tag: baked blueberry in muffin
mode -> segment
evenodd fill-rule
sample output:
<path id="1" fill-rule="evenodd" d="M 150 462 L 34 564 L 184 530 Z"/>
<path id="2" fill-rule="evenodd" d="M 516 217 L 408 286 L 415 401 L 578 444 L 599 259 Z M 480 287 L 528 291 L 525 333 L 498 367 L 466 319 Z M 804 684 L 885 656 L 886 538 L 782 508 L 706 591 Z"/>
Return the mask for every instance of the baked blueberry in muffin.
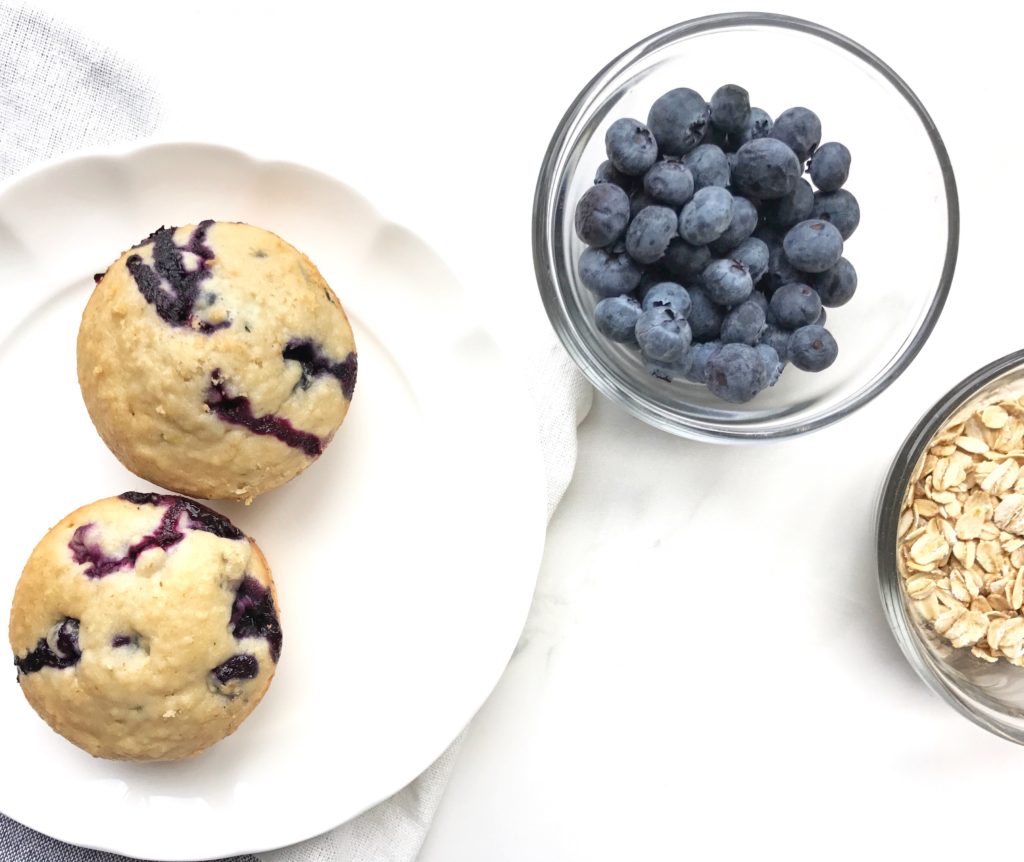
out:
<path id="1" fill-rule="evenodd" d="M 16 587 L 9 632 L 18 682 L 32 707 L 59 733 L 94 756 L 133 760 L 174 760 L 192 756 L 233 732 L 258 704 L 271 682 L 283 644 L 272 575 L 259 548 L 226 518 L 194 501 L 176 496 L 130 492 L 82 507 L 55 526 L 35 548 Z"/>
<path id="2" fill-rule="evenodd" d="M 82 319 L 78 340 L 78 377 L 87 409 L 103 440 L 128 469 L 156 484 L 190 496 L 248 501 L 296 476 L 321 454 L 346 416 L 356 383 L 357 357 L 351 326 L 340 302 L 309 259 L 275 234 L 247 224 L 205 221 L 195 226 L 163 227 L 123 254 L 99 279 Z"/>

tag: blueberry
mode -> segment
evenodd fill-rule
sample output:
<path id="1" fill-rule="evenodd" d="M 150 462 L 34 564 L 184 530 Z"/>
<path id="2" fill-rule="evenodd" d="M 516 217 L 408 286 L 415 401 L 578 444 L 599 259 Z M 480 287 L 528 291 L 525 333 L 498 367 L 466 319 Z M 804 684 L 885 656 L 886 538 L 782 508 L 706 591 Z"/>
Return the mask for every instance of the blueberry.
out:
<path id="1" fill-rule="evenodd" d="M 152 244 L 152 264 L 146 263 L 139 254 L 132 254 L 126 259 L 125 264 L 139 291 L 160 317 L 169 325 L 193 328 L 206 335 L 231 326 L 230 318 L 215 324 L 196 318 L 195 311 L 201 297 L 210 295 L 201 290 L 201 282 L 211 275 L 209 264 L 215 254 L 206 244 L 206 235 L 214 220 L 204 220 L 197 225 L 184 246 L 178 246 L 174 239 L 177 227 L 161 227 L 139 245 Z M 186 268 L 183 255 L 186 251 L 198 258 L 198 266 Z"/>
<path id="2" fill-rule="evenodd" d="M 65 618 L 52 633 L 52 641 L 50 645 L 56 655 L 66 660 L 76 660 L 82 654 L 79 643 L 80 621 L 73 618 Z"/>
<path id="3" fill-rule="evenodd" d="M 44 666 L 60 670 L 76 665 L 81 658 L 82 652 L 79 642 L 80 620 L 68 617 L 53 626 L 47 633 L 47 637 L 41 637 L 34 648 L 23 657 L 15 657 L 14 663 L 17 668 L 18 675 L 39 672 Z"/>
<path id="4" fill-rule="evenodd" d="M 786 257 L 792 265 L 803 272 L 812 273 L 821 273 L 835 265 L 843 254 L 843 239 L 838 229 L 829 222 L 818 219 L 810 219 L 799 223 L 788 231 L 783 241 L 783 247 Z"/>
<path id="5" fill-rule="evenodd" d="M 750 274 L 752 283 L 757 284 L 768 270 L 769 258 L 769 247 L 763 240 L 751 236 L 730 251 L 729 255 L 730 259 L 740 262 L 745 266 Z"/>
<path id="6" fill-rule="evenodd" d="M 800 164 L 795 154 L 786 144 L 773 138 L 768 137 L 756 139 L 742 145 L 737 152 L 736 166 L 732 174 L 733 183 L 737 190 L 747 196 L 765 200 L 784 196 L 792 190 L 801 173 Z"/>
<path id="7" fill-rule="evenodd" d="M 711 299 L 720 305 L 729 306 L 735 305 L 747 299 L 753 290 L 753 282 L 745 265 L 733 260 L 721 259 L 712 262 L 705 270 L 703 276 L 703 283 Z"/>
<path id="8" fill-rule="evenodd" d="M 768 386 L 774 386 L 779 379 L 783 371 L 784 363 L 775 349 L 769 344 L 761 343 L 756 346 L 755 349 L 765 371 Z"/>
<path id="9" fill-rule="evenodd" d="M 681 282 L 688 287 L 698 283 L 705 268 L 712 259 L 709 249 L 704 245 L 694 246 L 681 239 L 677 238 L 671 241 L 660 264 L 673 278 Z"/>
<path id="10" fill-rule="evenodd" d="M 723 344 L 734 343 L 741 343 L 753 346 L 758 340 L 765 326 L 765 312 L 757 301 L 748 300 L 736 306 L 726 315 L 721 328 L 721 335 L 720 339 Z"/>
<path id="11" fill-rule="evenodd" d="M 755 229 L 753 236 L 761 240 L 770 248 L 781 244 L 786 230 L 778 228 L 762 220 Z M 765 204 L 762 203 L 760 208 L 764 208 Z"/>
<path id="12" fill-rule="evenodd" d="M 780 198 L 768 202 L 762 209 L 762 215 L 767 223 L 783 230 L 787 230 L 798 223 L 809 218 L 814 204 L 814 192 L 809 183 L 802 177 L 797 179 L 792 191 Z"/>
<path id="13" fill-rule="evenodd" d="M 752 302 L 758 305 L 761 309 L 761 310 L 767 314 L 768 308 L 768 298 L 759 290 L 755 289 L 745 302 Z"/>
<path id="14" fill-rule="evenodd" d="M 809 325 L 800 328 L 793 332 L 788 345 L 788 359 L 798 368 L 805 371 L 817 372 L 829 367 L 835 360 L 838 354 L 838 346 L 833 336 L 823 326 Z"/>
<path id="15" fill-rule="evenodd" d="M 745 344 L 734 343 L 725 345 L 710 358 L 707 364 L 707 386 L 712 393 L 723 400 L 734 403 L 743 403 L 749 401 L 768 385 L 768 375 L 763 363 L 755 348 Z"/>
<path id="16" fill-rule="evenodd" d="M 818 317 L 814 322 L 814 325 L 820 326 L 824 327 L 827 322 L 827 314 L 826 309 L 822 307 Z"/>
<path id="17" fill-rule="evenodd" d="M 706 384 L 707 378 L 708 361 L 723 347 L 720 341 L 708 341 L 701 343 L 694 344 L 687 353 L 687 363 L 684 373 L 686 379 L 695 383 Z"/>
<path id="18" fill-rule="evenodd" d="M 641 185 L 634 190 L 630 197 L 630 210 L 629 217 L 630 221 L 636 218 L 637 214 L 646 207 L 663 205 L 646 193 Z"/>
<path id="19" fill-rule="evenodd" d="M 628 193 L 634 189 L 635 177 L 630 177 L 618 171 L 610 161 L 606 160 L 598 168 L 595 175 L 595 184 L 610 183 L 618 186 Z"/>
<path id="20" fill-rule="evenodd" d="M 651 200 L 679 208 L 691 198 L 694 190 L 694 178 L 689 169 L 681 162 L 672 159 L 659 161 L 646 172 L 643 179 L 644 191 Z"/>
<path id="21" fill-rule="evenodd" d="M 832 223 L 838 230 L 844 241 L 848 240 L 859 224 L 860 218 L 860 209 L 856 198 L 848 191 L 843 188 L 833 192 L 815 192 L 814 201 L 811 217 Z"/>
<path id="22" fill-rule="evenodd" d="M 718 147 L 726 153 L 730 147 L 730 136 L 725 132 L 710 122 L 706 128 L 705 134 L 700 144 L 710 144 Z"/>
<path id="23" fill-rule="evenodd" d="M 671 309 L 658 306 L 642 312 L 635 327 L 635 335 L 645 358 L 664 363 L 679 362 L 691 344 L 691 329 L 685 320 L 677 319 Z"/>
<path id="24" fill-rule="evenodd" d="M 821 301 L 817 293 L 806 284 L 790 283 L 780 287 L 772 296 L 769 305 L 775 321 L 784 328 L 793 330 L 816 322 L 822 309 Z"/>
<path id="25" fill-rule="evenodd" d="M 656 285 L 666 281 L 671 281 L 675 280 L 668 276 L 659 262 L 658 264 L 651 266 L 642 268 L 642 274 L 639 283 L 632 293 L 632 296 L 638 300 L 642 304 L 648 291 Z"/>
<path id="26" fill-rule="evenodd" d="M 229 623 L 234 639 L 263 638 L 267 640 L 269 652 L 274 662 L 278 661 L 282 645 L 282 632 L 271 592 L 251 576 L 245 575 L 236 592 Z"/>
<path id="27" fill-rule="evenodd" d="M 218 689 L 233 680 L 239 679 L 243 680 L 252 679 L 258 676 L 259 670 L 258 660 L 252 654 L 236 654 L 215 668 L 210 671 L 214 688 Z"/>
<path id="28" fill-rule="evenodd" d="M 721 236 L 729 226 L 732 218 L 733 202 L 732 196 L 726 189 L 716 186 L 709 186 L 696 191 L 692 199 L 683 207 L 679 217 L 679 235 L 686 241 L 693 245 L 704 245 Z"/>
<path id="29" fill-rule="evenodd" d="M 761 334 L 760 343 L 772 347 L 782 362 L 786 361 L 788 357 L 788 347 L 792 333 L 772 323 L 768 323 Z"/>
<path id="30" fill-rule="evenodd" d="M 721 236 L 710 243 L 710 248 L 714 253 L 725 256 L 751 236 L 758 222 L 758 212 L 755 206 L 746 198 L 734 196 L 732 217 L 729 226 Z"/>
<path id="31" fill-rule="evenodd" d="M 617 342 L 626 343 L 634 341 L 636 324 L 641 312 L 640 303 L 632 297 L 623 295 L 606 298 L 597 303 L 594 312 L 595 323 L 599 331 L 607 337 Z"/>
<path id="32" fill-rule="evenodd" d="M 606 152 L 613 166 L 622 173 L 631 176 L 643 175 L 655 162 L 659 152 L 652 133 L 642 122 L 629 118 L 622 118 L 615 121 L 608 129 L 605 136 Z"/>
<path id="33" fill-rule="evenodd" d="M 739 133 L 738 140 L 741 145 L 755 139 L 764 138 L 769 136 L 773 125 L 773 121 L 770 115 L 762 109 L 757 107 L 751 107 L 749 119 L 745 128 Z"/>
<path id="34" fill-rule="evenodd" d="M 857 275 L 855 269 L 846 258 L 840 258 L 836 265 L 824 272 L 811 277 L 809 283 L 818 293 L 824 306 L 831 307 L 838 307 L 847 303 L 854 295 L 857 285 Z"/>
<path id="35" fill-rule="evenodd" d="M 582 241 L 591 247 L 603 247 L 613 243 L 622 236 L 626 229 L 630 215 L 630 201 L 625 191 L 616 185 L 609 183 L 601 183 L 590 188 L 584 193 L 577 205 L 575 213 L 575 226 L 577 234 Z"/>
<path id="36" fill-rule="evenodd" d="M 647 125 L 653 134 L 662 153 L 667 155 L 680 156 L 697 146 L 703 138 L 709 122 L 710 108 L 701 96 L 693 90 L 685 88 L 678 88 L 664 94 L 655 101 L 650 110 Z"/>
<path id="37" fill-rule="evenodd" d="M 579 261 L 580 279 L 585 286 L 599 297 L 609 297 L 632 292 L 640 284 L 641 272 L 634 262 L 624 253 L 611 253 L 603 249 L 587 248 L 581 255 Z"/>
<path id="38" fill-rule="evenodd" d="M 663 256 L 670 242 L 677 234 L 678 219 L 674 210 L 661 206 L 648 206 L 638 212 L 630 224 L 626 234 L 626 250 L 632 259 L 642 264 L 652 264 Z"/>
<path id="39" fill-rule="evenodd" d="M 728 134 L 740 134 L 747 128 L 751 118 L 751 111 L 748 92 L 743 88 L 730 83 L 719 88 L 712 96 L 710 102 L 710 119 L 712 124 Z"/>
<path id="40" fill-rule="evenodd" d="M 766 273 L 759 285 L 770 296 L 783 285 L 794 282 L 802 282 L 807 278 L 806 274 L 799 271 L 790 263 L 784 252 L 782 243 L 769 247 L 769 259 Z"/>
<path id="41" fill-rule="evenodd" d="M 815 113 L 804 107 L 794 107 L 785 111 L 775 119 L 770 135 L 773 138 L 783 142 L 794 152 L 801 163 L 805 162 L 821 141 L 821 123 Z"/>
<path id="42" fill-rule="evenodd" d="M 692 304 L 690 296 L 686 289 L 680 285 L 672 282 L 661 282 L 651 287 L 645 294 L 642 305 L 643 310 L 646 311 L 653 307 L 666 307 L 671 309 L 677 318 L 684 319 L 688 316 Z"/>
<path id="43" fill-rule="evenodd" d="M 814 153 L 809 165 L 809 171 L 812 179 L 819 190 L 825 192 L 832 192 L 838 190 L 846 181 L 848 177 L 851 163 L 851 153 L 842 143 L 830 142 L 818 148 Z"/>
<path id="44" fill-rule="evenodd" d="M 730 177 L 730 169 L 726 155 L 721 148 L 715 145 L 703 143 L 686 154 L 683 158 L 683 163 L 690 171 L 694 181 L 694 189 L 698 190 L 708 186 L 720 186 L 724 188 L 729 185 Z"/>
<path id="45" fill-rule="evenodd" d="M 351 400 L 355 384 L 357 369 L 357 361 L 355 352 L 349 353 L 343 361 L 337 361 L 324 352 L 323 346 L 318 342 L 308 339 L 294 338 L 288 341 L 282 352 L 282 358 L 286 361 L 294 361 L 300 364 L 301 376 L 297 386 L 306 391 L 318 377 L 332 377 L 337 380 L 345 397 Z"/>
<path id="46" fill-rule="evenodd" d="M 725 313 L 723 309 L 713 301 L 703 287 L 689 287 L 688 292 L 691 299 L 691 308 L 687 319 L 691 329 L 693 340 L 701 342 L 709 341 L 718 338 Z"/>

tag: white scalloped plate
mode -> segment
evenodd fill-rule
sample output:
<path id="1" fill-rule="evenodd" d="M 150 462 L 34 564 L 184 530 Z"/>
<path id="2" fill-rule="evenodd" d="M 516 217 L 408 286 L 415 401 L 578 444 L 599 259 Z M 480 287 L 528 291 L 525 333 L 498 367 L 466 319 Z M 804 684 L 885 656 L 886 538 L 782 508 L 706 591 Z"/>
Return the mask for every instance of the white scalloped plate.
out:
<path id="1" fill-rule="evenodd" d="M 397 791 L 431 763 L 470 719 L 498 679 L 516 643 L 530 603 L 543 548 L 545 525 L 543 473 L 533 416 L 524 388 L 476 320 L 448 269 L 420 240 L 379 216 L 366 201 L 335 179 L 295 164 L 261 161 L 226 148 L 195 144 L 164 144 L 64 159 L 0 186 L 0 390 L 3 400 L 0 440 L 5 488 L 0 500 L 0 604 L 8 609 L 17 578 L 35 543 L 53 523 L 84 502 L 148 485 L 122 469 L 92 428 L 76 385 L 75 348 L 78 321 L 94 279 L 121 251 L 159 226 L 211 219 L 248 221 L 275 231 L 311 256 L 345 304 L 356 332 L 360 373 L 350 416 L 324 456 L 295 481 L 256 500 L 252 507 L 214 504 L 262 544 L 277 578 L 285 640 L 277 676 L 264 701 L 236 734 L 188 763 L 141 765 L 94 760 L 51 732 L 23 700 L 12 668 L 0 678 L 0 811 L 37 830 L 77 844 L 158 860 L 205 859 L 284 846 L 330 829 Z"/>

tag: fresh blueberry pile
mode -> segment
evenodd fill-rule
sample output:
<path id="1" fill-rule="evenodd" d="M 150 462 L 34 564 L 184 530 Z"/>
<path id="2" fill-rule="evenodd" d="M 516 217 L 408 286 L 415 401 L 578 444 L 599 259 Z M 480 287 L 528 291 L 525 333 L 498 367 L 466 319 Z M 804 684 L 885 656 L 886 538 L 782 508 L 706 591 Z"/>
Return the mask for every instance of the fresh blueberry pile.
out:
<path id="1" fill-rule="evenodd" d="M 821 122 L 810 109 L 793 107 L 774 118 L 750 104 L 747 90 L 729 83 L 716 91 L 708 103 L 692 89 L 676 88 L 654 101 L 645 124 L 629 117 L 616 120 L 605 134 L 607 159 L 598 169 L 594 184 L 577 202 L 574 227 L 586 247 L 579 260 L 580 281 L 599 298 L 594 313 L 596 328 L 610 340 L 637 347 L 650 374 L 669 382 L 679 378 L 706 385 L 713 394 L 727 402 L 744 403 L 777 381 L 788 363 L 806 372 L 828 369 L 839 353 L 835 339 L 825 327 L 826 311 L 852 299 L 858 276 L 842 251 L 861 219 L 857 200 L 845 187 L 852 156 L 842 143 L 821 143 Z"/>

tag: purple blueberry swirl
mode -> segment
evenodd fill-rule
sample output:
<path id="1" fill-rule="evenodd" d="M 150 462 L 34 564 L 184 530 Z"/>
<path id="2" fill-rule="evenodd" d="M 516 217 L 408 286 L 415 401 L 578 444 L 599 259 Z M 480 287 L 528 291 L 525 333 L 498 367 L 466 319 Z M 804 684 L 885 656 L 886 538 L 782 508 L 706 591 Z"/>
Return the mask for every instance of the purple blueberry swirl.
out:
<path id="1" fill-rule="evenodd" d="M 139 254 L 131 254 L 125 262 L 141 294 L 163 320 L 172 326 L 194 328 L 207 335 L 231 325 L 228 320 L 217 324 L 195 320 L 195 309 L 199 299 L 201 282 L 210 276 L 209 264 L 216 256 L 206 244 L 206 234 L 214 220 L 204 220 L 196 227 L 186 245 L 179 247 L 174 241 L 175 227 L 161 227 L 139 245 L 151 242 L 153 247 L 153 266 L 147 265 Z M 185 266 L 183 252 L 188 252 L 198 257 L 199 267 L 191 272 Z"/>
<path id="2" fill-rule="evenodd" d="M 280 659 L 283 637 L 279 621 L 270 590 L 248 574 L 239 585 L 233 605 L 229 624 L 234 638 L 241 640 L 247 638 L 266 638 L 272 659 L 275 663 Z"/>
<path id="3" fill-rule="evenodd" d="M 298 385 L 304 390 L 309 388 L 315 378 L 321 376 L 331 376 L 337 379 L 346 399 L 351 400 L 356 382 L 357 370 L 357 356 L 354 351 L 349 353 L 343 361 L 336 362 L 325 354 L 320 345 L 308 339 L 291 339 L 283 350 L 283 358 L 287 361 L 297 361 L 301 367 L 301 377 Z"/>
<path id="4" fill-rule="evenodd" d="M 298 449 L 311 458 L 315 458 L 322 454 L 324 445 L 322 440 L 314 434 L 296 429 L 288 420 L 273 414 L 255 415 L 251 402 L 246 396 L 229 394 L 227 386 L 221 378 L 220 369 L 215 369 L 211 377 L 211 382 L 206 394 L 205 404 L 213 414 L 226 423 L 238 425 L 257 435 L 271 436 L 291 447 Z"/>
<path id="5" fill-rule="evenodd" d="M 88 566 L 83 573 L 90 578 L 100 578 L 120 570 L 133 568 L 141 555 L 150 549 L 159 548 L 166 551 L 181 541 L 189 530 L 207 532 L 222 538 L 233 540 L 245 540 L 245 535 L 223 516 L 192 500 L 172 495 L 132 492 L 125 492 L 119 498 L 136 505 L 165 506 L 165 511 L 156 529 L 129 547 L 123 557 L 112 557 L 105 554 L 98 544 L 89 540 L 96 526 L 93 522 L 83 524 L 76 529 L 68 545 L 73 559 L 78 564 Z M 180 522 L 185 516 L 185 526 Z"/>
<path id="6" fill-rule="evenodd" d="M 78 619 L 68 617 L 56 625 L 48 638 L 40 638 L 35 648 L 22 658 L 15 657 L 14 663 L 17 668 L 19 679 L 21 675 L 37 672 L 46 667 L 62 670 L 77 664 L 81 658 L 82 653 L 79 643 L 79 633 L 80 623 Z"/>

